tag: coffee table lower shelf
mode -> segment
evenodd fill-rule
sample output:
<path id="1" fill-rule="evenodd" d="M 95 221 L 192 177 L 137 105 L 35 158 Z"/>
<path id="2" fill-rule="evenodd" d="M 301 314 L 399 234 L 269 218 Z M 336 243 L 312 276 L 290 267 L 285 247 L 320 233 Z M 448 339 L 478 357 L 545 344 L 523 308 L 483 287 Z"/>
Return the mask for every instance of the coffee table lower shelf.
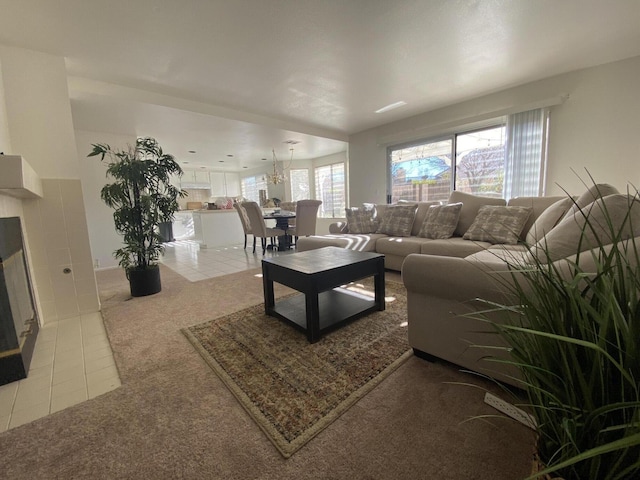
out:
<path id="1" fill-rule="evenodd" d="M 335 288 L 318 294 L 319 332 L 324 333 L 353 320 L 379 309 L 374 299 L 342 288 Z M 290 323 L 302 331 L 308 333 L 306 303 L 305 294 L 295 294 L 276 303 L 268 313 Z"/>

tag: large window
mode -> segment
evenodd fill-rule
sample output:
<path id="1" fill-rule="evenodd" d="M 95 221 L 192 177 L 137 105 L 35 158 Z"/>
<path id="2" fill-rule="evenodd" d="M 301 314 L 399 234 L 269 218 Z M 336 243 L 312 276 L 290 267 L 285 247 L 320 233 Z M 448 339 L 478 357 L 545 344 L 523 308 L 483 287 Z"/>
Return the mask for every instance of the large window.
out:
<path id="1" fill-rule="evenodd" d="M 306 199 L 310 199 L 309 170 L 307 169 L 291 169 L 290 172 L 291 200 L 296 201 Z"/>
<path id="2" fill-rule="evenodd" d="M 259 191 L 264 190 L 266 194 L 266 198 L 270 198 L 268 196 L 267 183 L 262 175 L 258 176 L 245 177 L 241 179 L 241 193 L 243 197 L 249 200 L 254 201 L 260 204 L 260 196 Z"/>
<path id="3" fill-rule="evenodd" d="M 546 124 L 547 115 L 542 109 L 509 116 L 509 120 L 482 129 L 451 134 L 445 137 L 389 148 L 390 190 L 392 203 L 399 200 L 420 201 L 446 201 L 453 189 L 477 195 L 497 197 L 511 197 L 521 195 L 540 195 L 543 176 L 547 129 Z"/>
<path id="4" fill-rule="evenodd" d="M 314 169 L 315 185 L 315 198 L 322 201 L 319 211 L 318 217 L 329 218 L 340 218 L 344 216 L 346 205 L 345 172 L 345 163 L 338 163 L 319 167 Z"/>
<path id="5" fill-rule="evenodd" d="M 454 135 L 444 138 L 391 149 L 390 154 L 392 203 L 399 200 L 420 201 L 441 201 L 447 200 L 453 188 L 469 193 L 492 196 L 502 196 L 504 173 L 505 125 L 499 125 L 495 127 Z"/>

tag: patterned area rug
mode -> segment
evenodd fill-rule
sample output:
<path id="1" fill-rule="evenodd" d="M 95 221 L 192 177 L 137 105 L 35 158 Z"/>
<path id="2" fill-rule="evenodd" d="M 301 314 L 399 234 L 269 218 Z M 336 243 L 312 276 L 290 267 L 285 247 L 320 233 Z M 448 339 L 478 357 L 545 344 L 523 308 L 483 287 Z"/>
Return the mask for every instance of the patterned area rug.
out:
<path id="1" fill-rule="evenodd" d="M 223 381 L 284 457 L 289 457 L 330 424 L 412 355 L 407 339 L 406 295 L 403 285 L 395 282 L 386 282 L 386 310 L 372 313 L 325 335 L 316 344 L 309 344 L 305 334 L 282 321 L 265 315 L 262 304 L 182 330 L 200 354 Z M 373 298 L 372 283 L 353 283 L 346 288 Z"/>

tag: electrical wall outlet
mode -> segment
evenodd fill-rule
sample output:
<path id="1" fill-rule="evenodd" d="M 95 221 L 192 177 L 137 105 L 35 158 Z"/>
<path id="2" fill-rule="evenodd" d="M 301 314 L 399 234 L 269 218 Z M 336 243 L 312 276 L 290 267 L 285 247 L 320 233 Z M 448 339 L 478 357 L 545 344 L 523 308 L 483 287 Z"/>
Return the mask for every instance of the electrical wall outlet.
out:
<path id="1" fill-rule="evenodd" d="M 512 418 L 526 426 L 532 429 L 536 430 L 536 422 L 534 417 L 523 410 L 486 391 L 484 399 L 485 403 L 491 406 L 502 413 Z"/>

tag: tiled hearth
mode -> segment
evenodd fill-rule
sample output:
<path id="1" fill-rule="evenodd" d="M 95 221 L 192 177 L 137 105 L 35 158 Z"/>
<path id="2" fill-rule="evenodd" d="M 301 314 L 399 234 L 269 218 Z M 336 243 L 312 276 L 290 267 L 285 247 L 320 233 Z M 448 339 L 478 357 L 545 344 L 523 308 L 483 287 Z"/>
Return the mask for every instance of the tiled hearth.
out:
<path id="1" fill-rule="evenodd" d="M 0 386 L 0 432 L 24 424 L 105 393 L 120 386 L 118 374 L 100 313 L 90 313 L 45 324 L 39 332 L 29 374 L 26 379 Z M 187 240 L 168 243 L 162 263 L 191 281 L 197 281 L 260 267 L 262 256 L 260 247 L 254 255 L 250 246 L 245 250 L 242 245 L 205 249 L 200 249 L 197 242 Z M 288 254 L 292 252 L 267 252 L 267 256 Z"/>
<path id="2" fill-rule="evenodd" d="M 36 343 L 36 347 L 27 378 L 19 381 L 0 386 L 0 432 L 32 421 L 107 392 L 120 386 L 120 381 L 102 320 L 101 314 L 97 312 L 53 322 L 41 327 Z"/>

